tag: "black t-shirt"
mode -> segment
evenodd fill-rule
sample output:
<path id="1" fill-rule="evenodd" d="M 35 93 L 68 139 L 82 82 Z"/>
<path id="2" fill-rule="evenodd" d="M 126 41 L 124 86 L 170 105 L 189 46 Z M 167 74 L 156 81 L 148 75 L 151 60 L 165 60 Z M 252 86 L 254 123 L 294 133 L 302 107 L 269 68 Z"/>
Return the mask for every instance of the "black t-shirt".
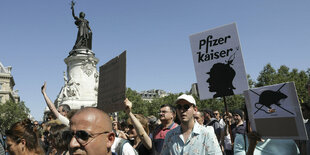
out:
<path id="1" fill-rule="evenodd" d="M 141 141 L 136 148 L 136 149 L 139 154 L 140 155 L 150 155 L 152 152 L 152 150 L 148 150 L 143 144 Z"/>

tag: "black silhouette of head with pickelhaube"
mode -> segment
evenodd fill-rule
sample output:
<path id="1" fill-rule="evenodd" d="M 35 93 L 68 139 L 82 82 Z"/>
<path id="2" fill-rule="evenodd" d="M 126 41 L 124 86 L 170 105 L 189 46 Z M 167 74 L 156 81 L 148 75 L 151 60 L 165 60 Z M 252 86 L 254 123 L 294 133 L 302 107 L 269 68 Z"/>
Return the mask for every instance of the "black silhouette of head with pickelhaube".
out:
<path id="1" fill-rule="evenodd" d="M 212 92 L 216 92 L 216 94 L 214 94 L 213 98 L 226 96 L 233 95 L 234 95 L 233 89 L 237 89 L 233 86 L 233 80 L 236 74 L 235 70 L 231 67 L 233 61 L 235 57 L 235 52 L 229 59 L 227 62 L 227 64 L 223 63 L 217 63 L 213 65 L 209 72 L 205 73 L 208 74 L 209 74 L 210 77 L 208 78 L 206 82 L 209 83 L 209 91 Z"/>

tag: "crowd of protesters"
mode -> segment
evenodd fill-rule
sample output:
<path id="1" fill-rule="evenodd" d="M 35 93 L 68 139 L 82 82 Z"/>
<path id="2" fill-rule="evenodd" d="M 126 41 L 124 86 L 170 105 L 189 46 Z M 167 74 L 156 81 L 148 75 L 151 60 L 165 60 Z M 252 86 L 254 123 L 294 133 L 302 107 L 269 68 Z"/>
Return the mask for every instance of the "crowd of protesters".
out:
<path id="1" fill-rule="evenodd" d="M 262 139 L 257 132 L 252 132 L 250 127 L 246 109 L 237 109 L 231 112 L 227 112 L 220 113 L 219 109 L 198 109 L 195 99 L 190 95 L 183 94 L 177 98 L 174 103 L 162 105 L 158 110 L 158 116 L 146 116 L 132 113 L 132 102 L 127 99 L 124 101 L 125 111 L 129 119 L 125 120 L 119 120 L 96 108 L 89 107 L 78 110 L 71 110 L 68 105 L 62 105 L 57 108 L 52 103 L 45 92 L 46 88 L 45 82 L 41 89 L 44 98 L 50 110 L 45 121 L 41 123 L 27 119 L 13 124 L 10 129 L 1 134 L 0 131 L 0 155 L 8 154 L 13 155 L 29 155 L 27 154 L 52 155 L 83 154 L 94 155 L 92 154 L 143 155 L 151 155 L 164 154 L 183 155 L 187 154 L 191 155 L 212 154 L 236 155 L 251 154 L 270 154 L 293 155 L 295 154 L 310 155 L 310 146 L 309 141 L 301 141 L 289 139 Z M 307 132 L 310 137 L 310 103 L 300 103 Z M 310 85 L 309 88 L 309 94 L 310 96 Z"/>

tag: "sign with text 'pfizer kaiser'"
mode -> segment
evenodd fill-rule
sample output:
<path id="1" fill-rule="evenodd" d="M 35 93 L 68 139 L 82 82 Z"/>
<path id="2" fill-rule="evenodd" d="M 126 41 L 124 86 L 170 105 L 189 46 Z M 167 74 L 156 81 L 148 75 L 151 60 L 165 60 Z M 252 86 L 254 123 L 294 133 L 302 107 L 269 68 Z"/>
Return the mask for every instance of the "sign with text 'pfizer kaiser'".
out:
<path id="1" fill-rule="evenodd" d="M 111 60 L 102 66 L 100 68 L 99 82 L 98 97 L 98 101 L 97 108 L 98 108 L 108 113 L 119 111 L 121 111 L 125 109 L 124 103 L 126 90 L 126 51 L 123 52 L 123 53 L 116 57 Z"/>
<path id="2" fill-rule="evenodd" d="M 248 90 L 248 84 L 243 60 L 240 43 L 237 30 L 235 23 L 226 25 L 216 28 L 199 33 L 191 35 L 190 40 L 192 52 L 196 75 L 198 87 L 199 96 L 201 100 L 212 98 L 228 96 L 236 94 L 242 94 L 244 90 Z"/>

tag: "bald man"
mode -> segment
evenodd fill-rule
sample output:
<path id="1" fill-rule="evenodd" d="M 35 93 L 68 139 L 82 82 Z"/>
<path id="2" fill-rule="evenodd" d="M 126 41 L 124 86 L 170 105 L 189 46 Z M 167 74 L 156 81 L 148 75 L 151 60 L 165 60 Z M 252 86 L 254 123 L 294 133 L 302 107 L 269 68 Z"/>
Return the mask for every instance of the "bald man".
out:
<path id="1" fill-rule="evenodd" d="M 69 148 L 70 154 L 93 155 L 112 155 L 111 148 L 115 138 L 115 134 L 112 131 L 112 124 L 110 119 L 108 115 L 104 112 L 96 108 L 84 108 L 76 113 L 70 120 L 70 132 L 68 132 L 67 137 L 70 141 Z"/>

